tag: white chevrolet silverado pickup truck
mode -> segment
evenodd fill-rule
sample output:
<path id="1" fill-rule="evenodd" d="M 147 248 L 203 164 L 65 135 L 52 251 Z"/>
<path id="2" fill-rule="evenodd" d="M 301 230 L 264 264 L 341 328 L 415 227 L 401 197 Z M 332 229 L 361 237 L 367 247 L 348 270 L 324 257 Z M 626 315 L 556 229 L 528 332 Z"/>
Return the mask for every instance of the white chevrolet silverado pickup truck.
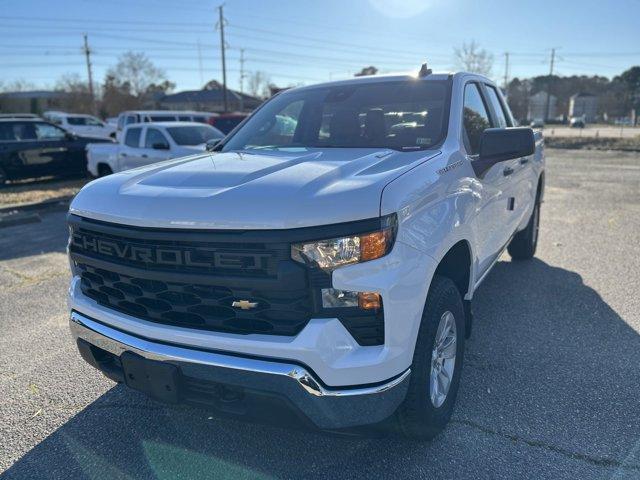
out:
<path id="1" fill-rule="evenodd" d="M 86 145 L 87 159 L 87 170 L 95 177 L 104 176 L 112 173 L 121 171 L 205 151 L 207 144 L 222 140 L 224 134 L 212 126 L 194 122 L 153 122 L 149 123 L 127 125 L 124 130 L 120 142 L 116 144 L 95 143 Z"/>
<path id="2" fill-rule="evenodd" d="M 442 431 L 452 414 L 463 365 L 464 346 L 472 327 L 471 301 L 477 288 L 506 248 L 514 260 L 530 259 L 535 253 L 544 180 L 543 138 L 529 128 L 514 127 L 512 115 L 498 88 L 487 78 L 470 73 L 433 74 L 424 67 L 418 76 L 375 76 L 291 89 L 272 97 L 210 152 L 115 174 L 90 183 L 73 199 L 68 218 L 70 232 L 69 253 L 73 276 L 69 292 L 70 325 L 82 358 L 112 379 L 163 401 L 206 406 L 222 414 L 297 419 L 327 431 L 371 424 L 393 425 L 409 437 L 427 439 Z"/>

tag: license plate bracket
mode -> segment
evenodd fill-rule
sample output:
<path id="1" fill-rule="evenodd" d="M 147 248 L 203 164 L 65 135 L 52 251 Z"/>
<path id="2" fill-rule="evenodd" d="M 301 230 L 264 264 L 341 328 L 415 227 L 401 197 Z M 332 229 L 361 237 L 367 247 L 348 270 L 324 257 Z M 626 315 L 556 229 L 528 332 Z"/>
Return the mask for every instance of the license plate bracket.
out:
<path id="1" fill-rule="evenodd" d="M 152 360 L 147 359 L 133 352 L 125 351 L 120 357 L 124 373 L 125 383 L 129 387 L 142 392 L 157 400 L 168 403 L 179 403 L 179 389 L 181 377 L 181 373 L 179 367 L 169 363 Z"/>

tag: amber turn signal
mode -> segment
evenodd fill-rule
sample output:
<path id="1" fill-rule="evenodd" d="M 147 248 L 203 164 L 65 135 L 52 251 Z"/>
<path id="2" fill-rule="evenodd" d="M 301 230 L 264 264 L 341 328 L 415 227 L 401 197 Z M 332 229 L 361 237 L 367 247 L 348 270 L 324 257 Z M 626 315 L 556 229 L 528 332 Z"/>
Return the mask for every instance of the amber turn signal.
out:
<path id="1" fill-rule="evenodd" d="M 368 310 L 381 308 L 381 298 L 378 293 L 370 292 L 358 292 L 358 304 L 359 308 Z"/>
<path id="2" fill-rule="evenodd" d="M 382 257 L 387 253 L 390 237 L 390 230 L 383 230 L 360 236 L 361 261 L 373 260 Z"/>

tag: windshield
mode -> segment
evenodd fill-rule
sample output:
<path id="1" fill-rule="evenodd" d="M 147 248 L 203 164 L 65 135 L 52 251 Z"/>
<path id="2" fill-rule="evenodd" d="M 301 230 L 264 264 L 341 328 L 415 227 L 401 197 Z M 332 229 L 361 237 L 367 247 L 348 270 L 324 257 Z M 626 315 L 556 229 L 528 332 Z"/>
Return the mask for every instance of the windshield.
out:
<path id="1" fill-rule="evenodd" d="M 399 150 L 413 150 L 429 148 L 439 143 L 445 135 L 448 99 L 450 87 L 448 81 L 442 80 L 419 81 L 407 80 L 337 86 L 321 87 L 288 92 L 275 97 L 254 114 L 242 128 L 226 142 L 222 151 L 257 149 L 277 149 L 314 147 L 321 148 L 391 148 Z"/>
<path id="2" fill-rule="evenodd" d="M 218 130 L 213 127 L 206 125 L 200 126 L 192 126 L 170 127 L 166 129 L 177 145 L 199 145 L 213 139 L 220 139 L 225 136 Z"/>
<path id="3" fill-rule="evenodd" d="M 82 126 L 102 126 L 102 122 L 92 117 L 86 117 L 82 116 L 72 117 L 71 116 L 66 118 L 69 125 Z"/>

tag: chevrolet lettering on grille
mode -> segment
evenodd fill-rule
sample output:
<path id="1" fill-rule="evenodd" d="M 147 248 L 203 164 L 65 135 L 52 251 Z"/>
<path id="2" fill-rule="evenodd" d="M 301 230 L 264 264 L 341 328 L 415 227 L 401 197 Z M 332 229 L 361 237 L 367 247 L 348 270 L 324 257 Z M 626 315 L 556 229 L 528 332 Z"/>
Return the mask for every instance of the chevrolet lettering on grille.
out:
<path id="1" fill-rule="evenodd" d="M 117 258 L 141 263 L 162 266 L 179 266 L 209 268 L 255 270 L 264 269 L 270 255 L 265 253 L 248 253 L 222 252 L 215 249 L 205 248 L 186 248 L 182 249 L 173 247 L 142 245 L 106 239 L 90 235 L 74 232 L 71 236 L 71 247 L 76 249 L 80 253 L 84 253 L 88 255 L 95 254 Z"/>

